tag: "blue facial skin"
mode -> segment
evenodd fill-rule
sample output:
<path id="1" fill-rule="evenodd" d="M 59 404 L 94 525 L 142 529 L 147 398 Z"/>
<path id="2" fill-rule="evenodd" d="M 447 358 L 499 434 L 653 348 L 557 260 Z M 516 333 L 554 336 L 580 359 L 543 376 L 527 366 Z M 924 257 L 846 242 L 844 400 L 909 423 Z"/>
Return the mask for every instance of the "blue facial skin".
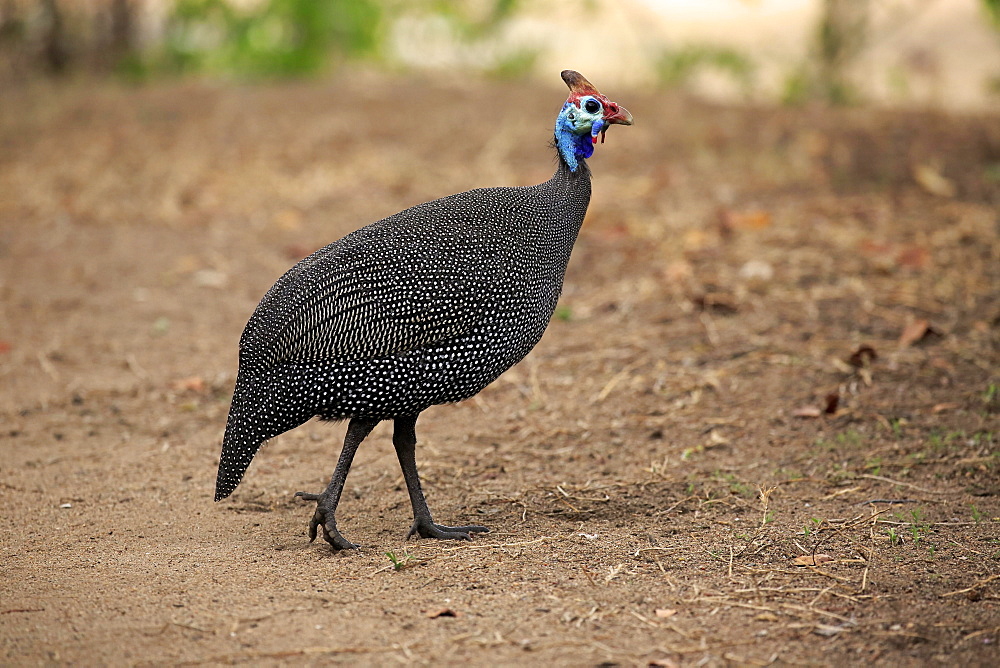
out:
<path id="1" fill-rule="evenodd" d="M 557 119 L 555 127 L 555 136 L 558 149 L 571 171 L 576 172 L 579 166 L 579 160 L 591 157 L 594 151 L 594 140 L 605 125 L 603 118 L 603 108 L 597 100 L 589 95 L 578 100 L 580 105 L 567 101 L 564 105 Z M 594 113 L 587 112 L 584 108 L 588 100 L 593 100 L 598 103 L 599 109 Z"/>

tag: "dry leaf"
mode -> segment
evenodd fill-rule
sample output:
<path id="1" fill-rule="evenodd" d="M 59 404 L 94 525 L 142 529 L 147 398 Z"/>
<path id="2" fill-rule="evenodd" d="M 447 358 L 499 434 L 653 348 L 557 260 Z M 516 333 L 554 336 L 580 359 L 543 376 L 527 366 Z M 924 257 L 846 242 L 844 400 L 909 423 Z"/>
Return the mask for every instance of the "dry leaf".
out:
<path id="1" fill-rule="evenodd" d="M 174 263 L 174 272 L 181 274 L 187 274 L 192 273 L 198 269 L 201 263 L 195 255 L 189 254 L 177 258 Z"/>
<path id="2" fill-rule="evenodd" d="M 736 229 L 751 230 L 758 230 L 765 229 L 771 225 L 772 219 L 770 213 L 762 210 L 752 210 L 744 212 L 733 212 L 729 214 L 729 221 L 731 226 Z"/>
<path id="3" fill-rule="evenodd" d="M 936 329 L 925 319 L 917 319 L 908 324 L 903 330 L 898 340 L 899 347 L 907 347 L 919 343 L 927 341 L 930 337 L 941 337 L 941 332 Z"/>
<path id="4" fill-rule="evenodd" d="M 228 282 L 228 275 L 220 271 L 212 269 L 201 269 L 196 271 L 192 274 L 192 278 L 197 285 L 205 287 L 218 288 L 224 288 Z"/>
<path id="5" fill-rule="evenodd" d="M 918 319 L 909 323 L 903 330 L 898 339 L 898 344 L 902 347 L 907 347 L 921 340 L 928 333 L 929 324 L 927 320 L 923 319 Z"/>
<path id="6" fill-rule="evenodd" d="M 922 246 L 906 246 L 900 250 L 896 255 L 896 263 L 900 266 L 918 270 L 923 269 L 930 263 L 931 257 L 930 251 L 926 248 Z"/>
<path id="7" fill-rule="evenodd" d="M 938 169 L 929 165 L 922 164 L 914 167 L 913 174 L 915 181 L 927 192 L 934 195 L 942 197 L 951 198 L 957 194 L 957 189 L 953 181 L 942 175 Z"/>
<path id="8" fill-rule="evenodd" d="M 681 238 L 682 248 L 688 252 L 698 252 L 703 250 L 712 244 L 712 240 L 704 230 L 697 228 L 685 230 Z"/>
<path id="9" fill-rule="evenodd" d="M 771 612 L 762 612 L 753 618 L 758 621 L 775 622 L 779 621 L 779 617 L 775 614 Z"/>
<path id="10" fill-rule="evenodd" d="M 818 566 L 836 560 L 832 556 L 824 554 L 817 554 L 815 555 L 802 555 L 794 559 L 792 563 L 796 566 Z"/>
<path id="11" fill-rule="evenodd" d="M 669 659 L 659 659 L 655 660 L 650 660 L 647 664 L 648 668 L 678 668 L 678 664 L 673 661 Z"/>
<path id="12" fill-rule="evenodd" d="M 300 260 L 308 256 L 317 249 L 298 244 L 293 244 L 284 246 L 283 253 L 286 258 L 290 260 Z"/>
<path id="13" fill-rule="evenodd" d="M 444 607 L 430 610 L 425 613 L 428 618 L 433 619 L 444 617 L 450 617 L 457 618 L 462 614 L 449 608 L 442 608 Z"/>
<path id="14" fill-rule="evenodd" d="M 297 230 L 301 227 L 303 217 L 300 210 L 288 208 L 280 211 L 274 214 L 273 219 L 274 225 L 280 229 L 292 231 Z"/>
<path id="15" fill-rule="evenodd" d="M 632 236 L 632 232 L 626 224 L 622 223 L 617 223 L 604 226 L 597 230 L 597 234 L 605 241 L 614 241 L 628 238 Z"/>
<path id="16" fill-rule="evenodd" d="M 934 414 L 938 413 L 953 410 L 960 407 L 960 404 L 956 403 L 941 403 L 933 406 L 932 411 Z"/>
<path id="17" fill-rule="evenodd" d="M 873 360 L 877 359 L 878 356 L 874 348 L 867 344 L 861 346 L 848 358 L 848 362 L 852 367 L 859 368 L 865 368 L 869 366 Z"/>
<path id="18" fill-rule="evenodd" d="M 673 616 L 677 613 L 677 609 L 664 609 L 656 609 L 654 614 L 658 618 L 668 618 Z"/>
<path id="19" fill-rule="evenodd" d="M 201 377 L 195 376 L 174 380 L 171 384 L 171 388 L 176 391 L 184 391 L 198 393 L 203 393 L 206 389 L 206 383 Z"/>
<path id="20" fill-rule="evenodd" d="M 805 406 L 794 409 L 791 414 L 795 417 L 804 418 L 818 418 L 821 416 L 822 412 L 820 408 L 813 406 Z"/>
<path id="21" fill-rule="evenodd" d="M 840 396 L 838 392 L 833 392 L 826 395 L 825 400 L 824 413 L 829 414 L 836 414 L 839 404 Z"/>
<path id="22" fill-rule="evenodd" d="M 871 239 L 863 239 L 858 245 L 859 252 L 866 256 L 875 258 L 891 256 L 895 248 L 890 244 L 877 242 Z"/>
<path id="23" fill-rule="evenodd" d="M 748 281 L 759 282 L 768 282 L 774 277 L 774 268 L 770 263 L 757 259 L 746 261 L 740 269 L 738 273 L 741 278 Z"/>
<path id="24" fill-rule="evenodd" d="M 729 314 L 736 313 L 739 309 L 737 300 L 734 296 L 727 293 L 719 292 L 709 292 L 695 297 L 691 300 L 697 308 L 702 311 L 710 311 L 721 314 Z"/>
<path id="25" fill-rule="evenodd" d="M 668 264 L 664 270 L 663 274 L 668 281 L 674 283 L 681 283 L 693 277 L 693 267 L 689 262 L 682 260 L 678 260 Z"/>
<path id="26" fill-rule="evenodd" d="M 930 360 L 930 365 L 934 368 L 950 373 L 955 371 L 954 365 L 946 359 L 939 357 L 935 357 Z"/>

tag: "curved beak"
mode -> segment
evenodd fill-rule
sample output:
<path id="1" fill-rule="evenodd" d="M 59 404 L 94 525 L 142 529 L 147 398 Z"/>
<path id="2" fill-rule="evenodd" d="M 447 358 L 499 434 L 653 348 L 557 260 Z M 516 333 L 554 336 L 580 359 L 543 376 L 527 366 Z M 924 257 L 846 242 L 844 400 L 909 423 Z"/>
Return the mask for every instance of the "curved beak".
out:
<path id="1" fill-rule="evenodd" d="M 627 109 L 609 101 L 609 103 L 606 107 L 607 113 L 603 117 L 604 124 L 600 131 L 600 140 L 603 145 L 605 139 L 606 133 L 611 124 L 619 124 L 628 126 L 633 124 L 632 115 Z M 594 143 L 598 142 L 596 135 L 593 139 Z"/>
<path id="2" fill-rule="evenodd" d="M 616 106 L 609 110 L 613 113 L 604 116 L 604 121 L 609 124 L 619 124 L 628 126 L 633 124 L 633 119 L 631 114 L 625 107 Z"/>

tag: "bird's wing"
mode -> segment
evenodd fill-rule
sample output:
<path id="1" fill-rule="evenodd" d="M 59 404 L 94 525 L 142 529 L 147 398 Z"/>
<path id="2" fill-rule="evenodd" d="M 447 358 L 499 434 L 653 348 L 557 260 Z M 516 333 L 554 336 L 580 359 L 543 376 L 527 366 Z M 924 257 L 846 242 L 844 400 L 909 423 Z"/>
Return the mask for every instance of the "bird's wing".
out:
<path id="1" fill-rule="evenodd" d="M 462 334 L 480 321 L 484 297 L 492 285 L 489 252 L 471 236 L 454 236 L 445 240 L 395 227 L 386 228 L 373 224 L 313 254 L 288 271 L 267 293 L 248 323 L 240 347 L 269 367 L 284 361 L 335 360 L 366 359 L 409 351 Z"/>

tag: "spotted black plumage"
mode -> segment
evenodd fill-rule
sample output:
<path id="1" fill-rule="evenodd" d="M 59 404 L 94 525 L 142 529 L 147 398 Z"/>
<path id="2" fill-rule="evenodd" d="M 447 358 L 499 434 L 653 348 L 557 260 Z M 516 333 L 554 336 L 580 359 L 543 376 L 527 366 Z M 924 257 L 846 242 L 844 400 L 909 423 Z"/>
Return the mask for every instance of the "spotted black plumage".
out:
<path id="1" fill-rule="evenodd" d="M 335 549 L 355 547 L 338 533 L 334 514 L 355 449 L 379 420 L 395 420 L 394 442 L 413 505 L 415 521 L 409 535 L 468 539 L 470 532 L 487 531 L 483 526 L 447 527 L 433 523 L 423 498 L 413 454 L 416 416 L 430 406 L 471 398 L 526 355 L 540 339 L 556 307 L 570 255 L 591 198 L 590 172 L 584 160 L 610 123 L 631 124 L 631 115 L 601 95 L 579 73 L 562 73 L 572 92 L 557 120 L 555 142 L 559 159 L 554 177 L 537 186 L 476 189 L 422 204 L 371 224 L 313 253 L 285 273 L 266 294 L 247 324 L 240 341 L 239 371 L 224 438 L 216 486 L 216 501 L 233 492 L 262 443 L 317 416 L 329 420 L 350 419 L 344 450 L 328 489 L 321 494 L 298 494 L 318 504 L 309 532 L 314 539 L 318 526 Z"/>

